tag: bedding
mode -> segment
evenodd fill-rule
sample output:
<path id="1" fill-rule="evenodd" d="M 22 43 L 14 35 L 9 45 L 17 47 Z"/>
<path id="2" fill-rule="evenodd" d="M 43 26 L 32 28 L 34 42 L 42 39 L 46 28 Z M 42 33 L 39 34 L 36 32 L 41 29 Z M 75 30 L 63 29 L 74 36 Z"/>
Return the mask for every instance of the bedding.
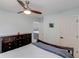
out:
<path id="1" fill-rule="evenodd" d="M 57 48 L 53 46 L 48 45 L 41 42 L 36 42 L 38 43 L 32 43 L 38 47 L 42 48 L 43 49 L 52 53 L 54 53 L 61 56 L 65 58 L 73 58 L 73 56 L 65 50 L 63 49 Z"/>
<path id="2" fill-rule="evenodd" d="M 61 58 L 63 57 L 58 55 L 54 53 L 52 53 L 50 52 L 45 50 L 38 47 L 34 44 L 30 44 L 25 46 L 9 51 L 5 52 L 6 53 L 1 53 L 0 56 L 0 58 Z"/>

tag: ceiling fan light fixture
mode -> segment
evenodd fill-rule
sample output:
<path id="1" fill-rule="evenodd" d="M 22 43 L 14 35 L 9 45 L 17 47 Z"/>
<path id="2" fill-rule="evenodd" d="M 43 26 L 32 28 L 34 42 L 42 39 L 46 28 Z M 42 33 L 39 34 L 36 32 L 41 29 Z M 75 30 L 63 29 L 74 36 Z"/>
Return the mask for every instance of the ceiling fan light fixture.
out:
<path id="1" fill-rule="evenodd" d="M 30 2 L 26 0 L 25 2 L 21 1 L 22 0 L 17 0 L 18 3 L 23 7 L 23 11 L 18 12 L 18 14 L 23 13 L 28 15 L 33 13 L 38 14 L 42 14 L 42 12 L 34 10 L 32 10 L 29 6 L 29 4 Z"/>
<path id="2" fill-rule="evenodd" d="M 24 13 L 28 15 L 32 13 L 30 10 L 25 10 Z"/>

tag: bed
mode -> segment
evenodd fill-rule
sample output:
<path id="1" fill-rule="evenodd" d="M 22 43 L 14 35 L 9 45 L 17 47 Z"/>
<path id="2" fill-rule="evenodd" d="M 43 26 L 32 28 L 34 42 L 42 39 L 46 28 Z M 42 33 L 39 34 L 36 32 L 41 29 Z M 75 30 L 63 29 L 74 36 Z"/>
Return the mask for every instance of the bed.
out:
<path id="1" fill-rule="evenodd" d="M 73 54 L 74 51 L 73 48 L 67 47 L 63 47 L 51 44 L 48 43 L 38 39 L 37 42 L 33 42 L 32 44 L 31 39 L 32 41 L 31 36 L 31 34 L 21 34 L 23 35 L 19 34 L 21 35 L 17 35 L 11 36 L 1 37 L 2 41 L 2 53 L 0 54 L 0 58 L 73 58 L 74 56 L 73 57 L 74 52 Z"/>
<path id="2" fill-rule="evenodd" d="M 64 50 L 54 47 L 52 47 L 49 45 L 47 45 L 41 42 L 35 42 L 37 43 L 32 43 L 21 47 L 10 51 L 5 52 L 0 54 L 0 58 L 72 58 L 73 56 Z"/>
<path id="3" fill-rule="evenodd" d="M 0 58 L 62 58 L 62 57 L 53 53 L 51 53 L 40 48 L 39 48 L 32 44 L 31 44 L 24 46 L 10 51 L 0 54 Z"/>

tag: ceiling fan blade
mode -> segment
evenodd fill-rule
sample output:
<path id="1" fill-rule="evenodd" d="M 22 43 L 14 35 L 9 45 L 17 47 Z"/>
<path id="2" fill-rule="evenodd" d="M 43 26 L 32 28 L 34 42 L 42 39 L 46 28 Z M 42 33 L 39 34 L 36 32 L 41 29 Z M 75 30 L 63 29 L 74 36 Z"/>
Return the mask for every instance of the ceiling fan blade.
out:
<path id="1" fill-rule="evenodd" d="M 25 9 L 26 9 L 25 6 L 25 5 L 21 0 L 17 0 L 20 5 Z"/>
<path id="2" fill-rule="evenodd" d="M 27 7 L 28 9 L 29 7 L 29 1 L 26 0 L 25 2 Z"/>
<path id="3" fill-rule="evenodd" d="M 42 14 L 42 12 L 33 10 L 31 10 L 33 13 Z"/>
<path id="4" fill-rule="evenodd" d="M 25 11 L 21 11 L 19 12 L 17 13 L 19 14 L 24 12 Z"/>
<path id="5" fill-rule="evenodd" d="M 31 3 L 27 0 L 24 2 L 27 4 Z"/>

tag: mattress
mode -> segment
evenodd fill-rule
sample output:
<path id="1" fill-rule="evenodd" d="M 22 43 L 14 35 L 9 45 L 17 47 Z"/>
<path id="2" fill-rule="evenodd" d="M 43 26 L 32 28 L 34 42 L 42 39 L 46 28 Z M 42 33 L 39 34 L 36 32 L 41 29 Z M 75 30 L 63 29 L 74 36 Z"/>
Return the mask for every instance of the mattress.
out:
<path id="1" fill-rule="evenodd" d="M 40 48 L 33 44 L 29 44 L 29 45 L 24 46 L 10 51 L 3 53 L 0 54 L 0 58 L 61 58 L 63 57 L 58 55 L 54 53 L 52 53 L 50 52 Z"/>

